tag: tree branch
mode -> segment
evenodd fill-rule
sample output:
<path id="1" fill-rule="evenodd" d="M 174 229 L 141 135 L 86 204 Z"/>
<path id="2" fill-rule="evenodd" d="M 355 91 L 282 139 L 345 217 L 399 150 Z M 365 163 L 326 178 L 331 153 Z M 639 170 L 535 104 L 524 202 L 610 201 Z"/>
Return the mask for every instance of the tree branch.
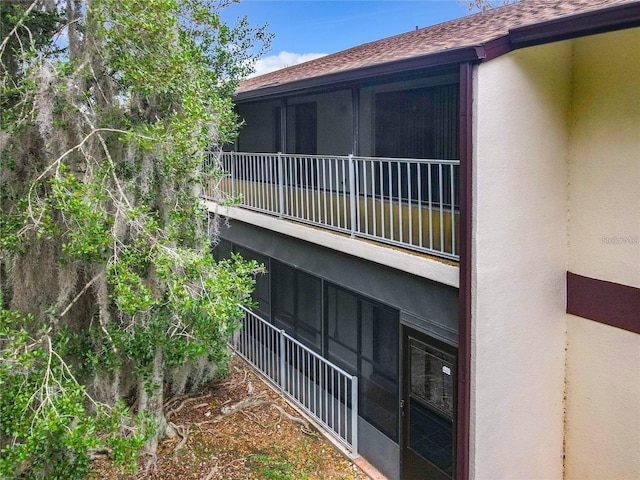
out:
<path id="1" fill-rule="evenodd" d="M 62 318 L 72 307 L 80 298 L 91 286 L 100 276 L 100 274 L 92 278 L 74 298 L 67 306 L 59 316 L 59 318 Z"/>
<path id="2" fill-rule="evenodd" d="M 34 0 L 24 13 L 21 18 L 17 22 L 13 29 L 9 32 L 0 45 L 0 57 L 3 53 L 10 38 L 15 35 L 17 31 L 22 25 L 28 17 L 31 12 L 38 4 L 38 0 Z"/>

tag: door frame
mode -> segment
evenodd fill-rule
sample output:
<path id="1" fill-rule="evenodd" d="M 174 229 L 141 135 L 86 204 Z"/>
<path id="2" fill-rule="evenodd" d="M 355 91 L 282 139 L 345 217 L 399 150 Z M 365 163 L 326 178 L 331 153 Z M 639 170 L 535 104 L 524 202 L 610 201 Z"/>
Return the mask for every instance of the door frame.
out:
<path id="1" fill-rule="evenodd" d="M 400 410 L 399 435 L 400 457 L 400 478 L 405 480 L 405 469 L 408 455 L 417 455 L 409 450 L 410 374 L 410 350 L 409 339 L 413 338 L 428 345 L 454 356 L 455 360 L 452 370 L 453 397 L 454 401 L 452 424 L 453 472 L 451 478 L 456 479 L 457 464 L 456 460 L 457 454 L 457 387 L 458 348 L 450 344 L 431 336 L 423 331 L 419 330 L 412 326 L 401 324 L 400 340 L 401 344 L 400 353 L 401 370 L 399 391 L 400 399 L 399 406 Z M 441 473 L 446 478 L 445 474 L 435 466 L 432 465 L 433 469 Z"/>

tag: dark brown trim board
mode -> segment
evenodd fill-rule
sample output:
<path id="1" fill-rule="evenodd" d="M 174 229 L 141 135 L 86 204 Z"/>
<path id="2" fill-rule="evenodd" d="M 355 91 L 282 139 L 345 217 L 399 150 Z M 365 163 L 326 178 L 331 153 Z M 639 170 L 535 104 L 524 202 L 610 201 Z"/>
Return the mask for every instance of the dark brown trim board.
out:
<path id="1" fill-rule="evenodd" d="M 276 83 L 234 94 L 234 102 L 239 103 L 251 100 L 268 98 L 283 95 L 295 95 L 328 89 L 348 88 L 366 81 L 380 80 L 388 76 L 405 75 L 439 67 L 454 66 L 463 62 L 478 61 L 478 52 L 476 47 L 460 47 L 432 53 L 344 71 L 317 76 L 313 76 L 285 83 Z"/>
<path id="2" fill-rule="evenodd" d="M 629 331 L 640 334 L 640 288 L 628 286 L 578 275 L 567 271 L 567 301 L 566 312 L 575 315 Z"/>
<path id="3" fill-rule="evenodd" d="M 509 37 L 514 47 L 519 48 L 569 39 L 584 36 L 631 28 L 640 26 L 640 2 L 635 2 L 614 5 L 609 7 L 561 17 L 515 28 L 509 30 Z"/>
<path id="4" fill-rule="evenodd" d="M 467 480 L 469 476 L 470 411 L 471 334 L 471 284 L 472 246 L 471 242 L 472 228 L 472 118 L 473 96 L 472 92 L 473 72 L 473 63 L 461 63 L 460 68 L 460 210 L 461 214 L 460 229 L 460 239 L 461 245 L 459 269 L 459 331 L 457 391 L 456 444 L 456 479 L 461 480 Z"/>

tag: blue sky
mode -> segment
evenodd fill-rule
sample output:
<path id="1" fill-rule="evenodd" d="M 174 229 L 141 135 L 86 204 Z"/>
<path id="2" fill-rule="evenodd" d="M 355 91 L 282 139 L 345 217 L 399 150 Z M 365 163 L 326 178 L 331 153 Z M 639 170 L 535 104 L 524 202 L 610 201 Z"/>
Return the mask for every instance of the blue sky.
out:
<path id="1" fill-rule="evenodd" d="M 230 22 L 245 14 L 252 24 L 268 24 L 268 30 L 275 35 L 271 49 L 257 66 L 258 73 L 262 73 L 349 48 L 360 44 L 413 30 L 416 26 L 423 27 L 466 15 L 468 10 L 456 0 L 323 0 L 242 0 L 238 3 L 230 5 L 223 13 L 223 19 Z"/>

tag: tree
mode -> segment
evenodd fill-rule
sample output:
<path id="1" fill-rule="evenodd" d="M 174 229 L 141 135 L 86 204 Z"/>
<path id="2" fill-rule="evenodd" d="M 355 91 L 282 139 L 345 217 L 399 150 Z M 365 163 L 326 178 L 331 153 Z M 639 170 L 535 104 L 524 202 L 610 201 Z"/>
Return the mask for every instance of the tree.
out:
<path id="1" fill-rule="evenodd" d="M 475 10 L 483 13 L 491 9 L 510 4 L 517 2 L 519 0 L 459 0 L 459 3 L 467 7 L 471 11 Z"/>
<path id="2" fill-rule="evenodd" d="M 270 42 L 264 28 L 252 28 L 244 17 L 234 25 L 224 24 L 219 12 L 233 0 L 20 0 L 2 4 L 0 58 L 2 129 L 0 136 L 0 387 L 0 476 L 71 477 L 84 474 L 91 453 L 102 450 L 123 461 L 128 451 L 144 444 L 152 468 L 158 438 L 173 433 L 162 412 L 166 395 L 197 389 L 224 367 L 227 336 L 239 325 L 240 303 L 248 303 L 258 265 L 238 259 L 216 263 L 209 252 L 217 220 L 209 217 L 199 195 L 203 183 L 223 174 L 217 161 L 204 167 L 204 150 L 216 151 L 235 136 L 238 124 L 230 97 L 240 79 L 250 73 L 253 61 Z"/>

